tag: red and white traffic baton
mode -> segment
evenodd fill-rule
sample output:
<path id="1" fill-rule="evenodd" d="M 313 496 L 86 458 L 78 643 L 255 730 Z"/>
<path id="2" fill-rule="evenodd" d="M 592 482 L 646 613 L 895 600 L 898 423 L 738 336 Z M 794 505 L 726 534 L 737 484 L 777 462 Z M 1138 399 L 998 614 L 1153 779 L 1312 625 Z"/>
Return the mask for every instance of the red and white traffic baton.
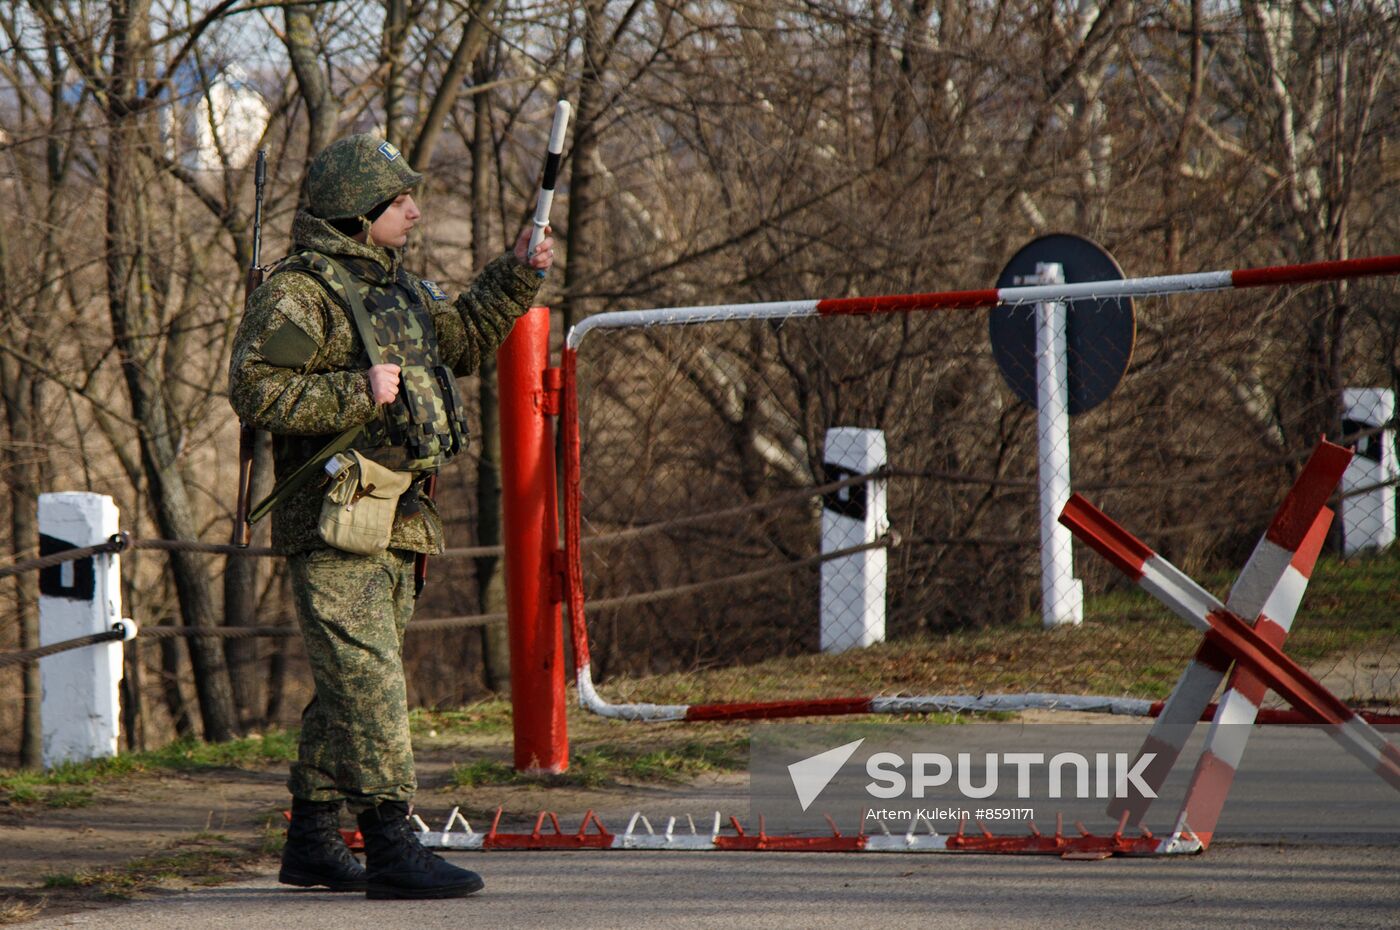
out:
<path id="1" fill-rule="evenodd" d="M 563 149 L 564 139 L 571 110 L 570 103 L 561 99 L 557 104 L 547 150 L 543 176 L 538 194 L 536 207 L 533 219 L 533 228 L 527 254 L 532 257 L 544 236 L 544 232 L 549 223 L 549 218 L 555 191 L 558 169 Z"/>

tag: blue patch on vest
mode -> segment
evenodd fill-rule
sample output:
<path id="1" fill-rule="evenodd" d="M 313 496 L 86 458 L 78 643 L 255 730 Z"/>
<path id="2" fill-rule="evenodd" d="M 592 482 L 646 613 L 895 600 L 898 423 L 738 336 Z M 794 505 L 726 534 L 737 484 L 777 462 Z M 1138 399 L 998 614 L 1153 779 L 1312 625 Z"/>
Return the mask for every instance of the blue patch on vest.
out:
<path id="1" fill-rule="evenodd" d="M 378 148 L 379 153 L 384 156 L 386 160 L 391 162 L 397 159 L 401 153 L 392 143 L 385 141 Z"/>
<path id="2" fill-rule="evenodd" d="M 449 299 L 447 294 L 434 282 L 427 280 L 422 280 L 421 282 L 424 289 L 433 301 L 443 301 Z"/>

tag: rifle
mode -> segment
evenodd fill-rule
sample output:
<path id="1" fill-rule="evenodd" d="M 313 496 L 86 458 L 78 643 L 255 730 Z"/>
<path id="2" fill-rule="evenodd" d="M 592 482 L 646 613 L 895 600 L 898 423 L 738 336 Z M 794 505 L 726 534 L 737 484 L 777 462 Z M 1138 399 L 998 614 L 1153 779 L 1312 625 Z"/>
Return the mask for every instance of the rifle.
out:
<path id="1" fill-rule="evenodd" d="M 258 433 L 255 428 L 240 422 L 237 506 L 234 514 L 231 544 L 243 548 L 249 546 L 251 539 L 251 527 L 248 516 L 254 478 L 253 465 Z M 257 152 L 255 168 L 255 207 L 252 234 L 251 258 L 245 281 L 245 309 L 252 294 L 263 282 L 264 270 L 260 265 L 261 238 L 266 172 L 266 149 L 261 149 Z"/>
<path id="2" fill-rule="evenodd" d="M 414 573 L 415 587 L 414 595 L 415 599 L 420 596 L 426 584 L 428 573 L 428 555 L 424 553 L 417 553 L 415 557 Z M 425 482 L 425 491 L 428 498 L 434 501 L 438 474 L 434 473 L 428 476 Z"/>

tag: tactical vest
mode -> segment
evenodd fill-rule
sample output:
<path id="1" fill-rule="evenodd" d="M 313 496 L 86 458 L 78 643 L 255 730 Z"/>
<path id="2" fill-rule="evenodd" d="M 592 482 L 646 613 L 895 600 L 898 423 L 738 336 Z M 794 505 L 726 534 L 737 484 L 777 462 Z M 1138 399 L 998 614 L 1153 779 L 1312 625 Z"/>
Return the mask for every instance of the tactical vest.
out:
<path id="1" fill-rule="evenodd" d="M 365 445 L 375 459 L 397 470 L 428 471 L 444 463 L 464 449 L 470 431 L 454 375 L 440 360 L 433 322 L 417 286 L 401 267 L 392 283 L 380 285 L 364 279 L 366 261 L 341 257 L 336 259 L 350 274 L 352 286 L 358 287 L 384 362 L 400 366 L 400 392 L 394 402 L 385 406 L 381 417 L 366 424 Z M 325 255 L 306 250 L 286 257 L 270 272 L 296 271 L 313 277 L 354 322 L 351 305 Z"/>

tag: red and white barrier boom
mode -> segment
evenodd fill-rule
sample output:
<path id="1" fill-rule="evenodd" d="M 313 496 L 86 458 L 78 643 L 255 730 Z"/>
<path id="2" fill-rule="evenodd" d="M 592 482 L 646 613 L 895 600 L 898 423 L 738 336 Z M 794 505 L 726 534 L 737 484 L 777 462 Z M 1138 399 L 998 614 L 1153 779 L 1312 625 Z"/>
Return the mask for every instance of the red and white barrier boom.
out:
<path id="1" fill-rule="evenodd" d="M 1164 710 L 1163 704 L 1144 700 L 1055 694 L 993 695 L 867 696 L 806 700 L 703 704 L 610 703 L 599 696 L 593 683 L 589 657 L 582 555 L 581 459 L 576 355 L 586 335 L 596 330 L 722 322 L 899 313 L 1098 298 L 1134 297 L 1311 283 L 1339 279 L 1400 273 L 1400 254 L 1327 262 L 1117 280 L 898 295 L 683 307 L 603 313 L 586 318 L 568 332 L 563 357 L 566 580 L 576 678 L 581 706 L 602 716 L 644 721 L 748 719 L 844 714 L 1022 710 L 1036 708 L 1098 711 L 1151 717 Z M 1312 517 L 1289 547 L 1274 540 L 1280 550 L 1257 550 L 1228 605 L 1222 605 L 1183 576 L 1179 591 L 1191 591 L 1189 617 L 1260 615 L 1271 592 L 1282 584 L 1277 597 L 1286 600 L 1312 568 L 1305 558 L 1279 560 L 1281 552 L 1300 553 Z M 1209 652 L 1190 668 L 1178 689 L 1195 697 L 1174 703 L 1172 721 L 1184 719 L 1197 704 L 1195 720 L 1209 709 L 1199 698 L 1208 681 L 1220 681 L 1220 655 L 1244 662 L 1214 640 L 1238 641 L 1237 631 L 1219 632 L 1215 628 L 1228 622 L 1199 619 L 1198 625 L 1211 630 Z M 1293 612 L 1281 601 L 1269 608 L 1273 625 L 1285 628 Z M 1244 624 L 1247 634 L 1257 639 L 1265 635 Z M 1291 564 L 1294 575 L 1283 578 Z M 1317 515 L 1321 502 L 1309 512 Z"/>
<path id="2" fill-rule="evenodd" d="M 1152 788 L 1160 787 L 1181 749 L 1186 727 L 1166 728 L 1170 723 L 1194 723 L 1232 662 L 1236 665 L 1228 689 L 1218 706 L 1172 837 L 1209 845 L 1265 690 L 1274 690 L 1310 723 L 1325 724 L 1336 742 L 1400 791 L 1400 750 L 1280 650 L 1332 516 L 1325 506 L 1353 453 L 1324 440 L 1318 447 L 1259 542 L 1225 605 L 1078 494 L 1071 498 L 1060 518 L 1075 535 L 1178 615 L 1205 633 L 1205 640 L 1172 695 L 1142 751 L 1159 753 L 1144 778 Z M 1121 802 L 1109 808 L 1122 821 L 1142 814 L 1144 806 Z M 1246 622 L 1240 611 L 1255 618 Z"/>

